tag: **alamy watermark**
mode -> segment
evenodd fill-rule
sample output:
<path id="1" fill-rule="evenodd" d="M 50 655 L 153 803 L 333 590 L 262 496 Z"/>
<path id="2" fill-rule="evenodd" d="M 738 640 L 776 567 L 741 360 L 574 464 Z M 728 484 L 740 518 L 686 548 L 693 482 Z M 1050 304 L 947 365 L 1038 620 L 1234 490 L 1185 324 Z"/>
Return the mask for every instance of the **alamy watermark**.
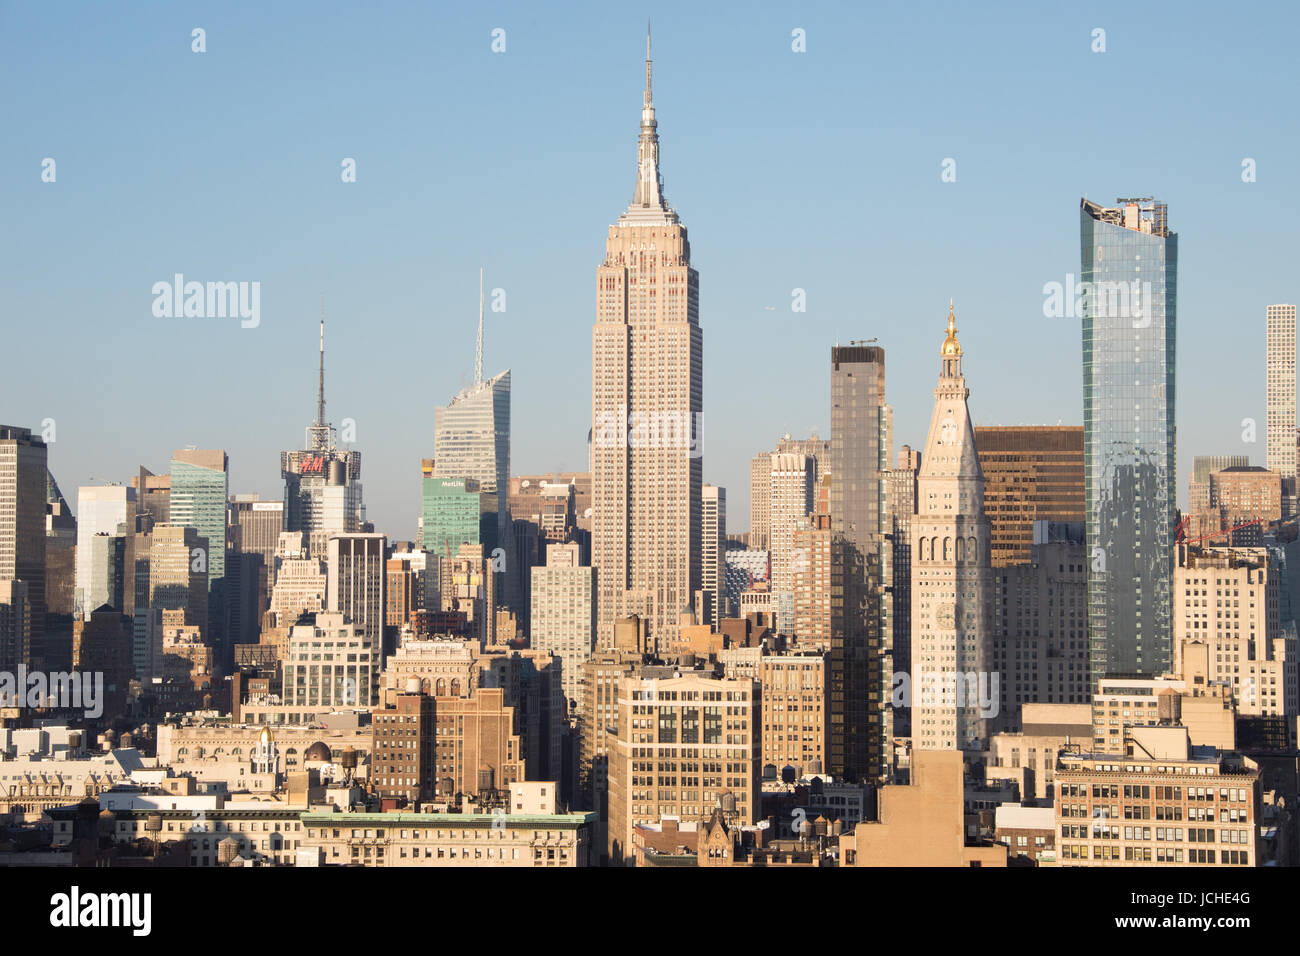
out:
<path id="1" fill-rule="evenodd" d="M 1131 319 L 1135 328 L 1148 328 L 1151 324 L 1153 296 L 1151 282 L 1141 280 L 1123 281 L 1111 280 L 1095 282 L 1077 280 L 1074 274 L 1067 274 L 1064 282 L 1050 281 L 1043 286 L 1044 303 L 1043 314 L 1049 318 L 1082 318 L 1085 314 L 1094 318 L 1110 318 Z"/>
<path id="2" fill-rule="evenodd" d="M 892 674 L 892 706 L 896 708 L 909 707 L 961 707 L 978 708 L 981 718 L 994 718 L 1000 713 L 1000 676 L 999 672 L 974 671 L 966 672 L 953 670 L 924 672 L 918 675 L 915 688 L 910 674 L 901 670 Z"/>
<path id="3" fill-rule="evenodd" d="M 625 405 L 616 410 L 597 413 L 593 433 L 593 446 L 599 448 L 623 447 L 640 448 L 673 448 L 688 449 L 691 458 L 702 457 L 702 413 L 680 411 L 628 412 Z"/>
<path id="4" fill-rule="evenodd" d="M 0 707 L 75 709 L 83 710 L 87 718 L 96 719 L 103 714 L 103 690 L 104 676 L 102 672 L 57 672 L 29 671 L 20 663 L 16 672 L 0 671 Z"/>
<path id="5" fill-rule="evenodd" d="M 242 328 L 256 328 L 260 323 L 260 281 L 246 281 L 210 282 L 186 281 L 182 273 L 176 273 L 171 282 L 164 280 L 154 283 L 151 292 L 155 296 L 152 308 L 153 316 L 161 318 L 240 318 Z"/>

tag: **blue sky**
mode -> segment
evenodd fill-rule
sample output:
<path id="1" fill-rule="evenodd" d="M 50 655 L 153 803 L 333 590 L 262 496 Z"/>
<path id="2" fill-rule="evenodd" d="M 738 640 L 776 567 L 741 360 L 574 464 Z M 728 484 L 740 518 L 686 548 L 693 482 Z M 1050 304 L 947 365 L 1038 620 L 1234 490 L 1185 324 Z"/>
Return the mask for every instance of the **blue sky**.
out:
<path id="1" fill-rule="evenodd" d="M 488 314 L 485 371 L 513 370 L 513 472 L 585 469 L 595 277 L 607 231 L 633 193 L 646 14 L 654 15 L 655 92 L 666 194 L 688 226 L 700 282 L 705 354 L 705 480 L 727 487 L 733 530 L 748 526 L 748 459 L 785 433 L 829 432 L 829 347 L 875 336 L 886 349 L 888 398 L 895 410 L 895 446 L 924 440 L 949 297 L 955 300 L 977 424 L 1082 423 L 1079 320 L 1043 317 L 1043 285 L 1079 271 L 1078 200 L 1149 194 L 1165 201 L 1180 244 L 1177 406 L 1180 500 L 1193 454 L 1264 454 L 1264 305 L 1300 299 L 1294 264 L 1297 186 L 1295 7 L 1261 4 L 1234 10 L 1200 4 L 985 5 L 904 3 L 658 4 L 250 4 L 0 4 L 0 210 L 0 315 L 5 335 L 0 421 L 32 427 L 56 420 L 50 465 L 67 495 L 82 483 L 126 480 L 139 463 L 164 473 L 172 450 L 190 444 L 229 450 L 232 490 L 279 497 L 278 451 L 299 446 L 314 414 L 317 316 L 327 298 L 329 419 L 355 419 L 369 515 L 382 532 L 412 538 L 419 506 L 419 459 L 432 453 L 433 412 L 473 376 L 478 270 L 506 294 L 506 312 Z M 179 271 L 189 279 L 261 282 L 261 326 L 243 330 L 236 319 L 156 319 L 151 286 Z M 792 289 L 806 289 L 807 313 L 790 312 Z M 356 159 L 357 183 L 341 183 L 340 163 Z M 205 29 L 207 53 L 191 52 L 192 28 Z M 1241 442 L 1245 417 L 1259 422 L 1255 444 Z M 41 182 L 43 158 L 56 159 L 57 182 Z M 957 182 L 941 183 L 941 163 L 956 159 Z M 1242 159 L 1256 160 L 1257 182 L 1242 183 Z M 806 30 L 806 53 L 791 52 L 793 29 Z M 493 28 L 505 29 L 506 52 L 491 52 Z M 1096 27 L 1106 30 L 1106 53 L 1091 52 Z"/>

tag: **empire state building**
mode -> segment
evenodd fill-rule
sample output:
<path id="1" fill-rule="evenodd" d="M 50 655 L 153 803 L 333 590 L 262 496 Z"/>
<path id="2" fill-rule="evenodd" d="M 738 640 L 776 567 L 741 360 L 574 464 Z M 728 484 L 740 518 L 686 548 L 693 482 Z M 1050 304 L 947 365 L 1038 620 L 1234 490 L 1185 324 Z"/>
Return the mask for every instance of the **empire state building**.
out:
<path id="1" fill-rule="evenodd" d="M 608 232 L 605 261 L 597 269 L 597 318 L 593 329 L 592 448 L 593 565 L 596 569 L 599 647 L 612 646 L 614 621 L 635 614 L 644 622 L 649 647 L 663 653 L 675 638 L 686 611 L 702 621 L 704 609 L 695 606 L 700 585 L 701 489 L 702 336 L 698 318 L 698 273 L 691 266 L 687 230 L 665 199 L 659 164 L 659 141 L 651 88 L 650 40 L 647 33 L 646 79 L 638 145 L 637 175 L 632 202 Z"/>

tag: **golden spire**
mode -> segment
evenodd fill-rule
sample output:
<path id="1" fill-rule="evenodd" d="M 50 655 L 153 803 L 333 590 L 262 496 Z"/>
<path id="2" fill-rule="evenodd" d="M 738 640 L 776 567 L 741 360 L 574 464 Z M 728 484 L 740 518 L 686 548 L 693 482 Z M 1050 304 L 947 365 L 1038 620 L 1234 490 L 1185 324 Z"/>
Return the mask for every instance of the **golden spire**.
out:
<path id="1" fill-rule="evenodd" d="M 941 350 L 941 357 L 959 356 L 962 354 L 962 349 L 958 341 L 956 334 L 955 316 L 953 306 L 953 300 L 950 298 L 950 308 L 948 318 L 947 335 Z"/>

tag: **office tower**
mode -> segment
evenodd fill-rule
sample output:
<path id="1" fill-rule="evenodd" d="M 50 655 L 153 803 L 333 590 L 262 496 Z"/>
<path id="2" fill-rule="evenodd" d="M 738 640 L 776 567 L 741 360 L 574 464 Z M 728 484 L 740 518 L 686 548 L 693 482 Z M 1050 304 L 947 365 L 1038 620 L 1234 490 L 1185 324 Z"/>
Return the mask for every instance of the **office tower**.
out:
<path id="1" fill-rule="evenodd" d="M 1279 522 L 1282 518 L 1284 477 L 1275 471 L 1257 466 L 1235 466 L 1211 472 L 1209 476 L 1210 508 L 1219 510 L 1229 523 L 1229 527 L 1256 520 L 1266 526 Z"/>
<path id="2" fill-rule="evenodd" d="M 473 478 L 449 478 L 427 477 L 422 479 L 423 508 L 422 547 L 441 557 L 455 556 L 462 544 L 483 545 L 489 554 L 499 546 L 499 507 L 496 493 L 484 491 L 480 482 Z"/>
<path id="3" fill-rule="evenodd" d="M 731 615 L 726 599 L 725 584 L 726 562 L 726 489 L 705 483 L 701 489 L 701 589 L 708 595 L 709 613 L 708 619 L 700 622 L 717 629 L 721 619 Z"/>
<path id="4" fill-rule="evenodd" d="M 225 577 L 228 495 L 228 458 L 223 450 L 204 450 L 187 449 L 174 452 L 170 465 L 170 524 L 192 527 L 207 541 L 207 554 L 209 598 L 208 607 L 209 619 L 204 631 L 205 638 L 217 651 L 218 660 L 227 668 L 233 663 L 233 650 L 226 628 L 227 607 Z"/>
<path id="5" fill-rule="evenodd" d="M 191 526 L 158 525 L 152 530 L 149 551 L 149 608 L 162 612 L 177 611 L 175 622 L 206 629 L 208 625 L 208 565 L 204 557 L 207 551 L 207 540 Z"/>
<path id="6" fill-rule="evenodd" d="M 269 608 L 271 590 L 274 585 L 275 556 L 280 534 L 284 531 L 284 501 L 264 501 L 254 495 L 234 495 L 230 500 L 228 514 L 228 542 L 229 612 L 231 644 L 256 642 L 262 617 Z"/>
<path id="7" fill-rule="evenodd" d="M 1215 472 L 1230 468 L 1249 467 L 1249 456 L 1194 456 L 1193 461 L 1193 470 L 1188 480 L 1189 490 L 1189 514 L 1197 514 L 1209 511 L 1211 506 L 1210 475 Z"/>
<path id="8" fill-rule="evenodd" d="M 763 767 L 774 766 L 780 776 L 787 766 L 793 768 L 796 779 L 824 771 L 827 752 L 826 702 L 829 670 L 827 653 L 822 652 L 779 655 L 769 655 L 759 658 L 757 678 L 761 688 L 761 757 Z"/>
<path id="9" fill-rule="evenodd" d="M 410 624 L 415 612 L 426 608 L 426 577 L 429 554 L 422 549 L 414 550 L 395 550 L 386 562 L 385 610 L 385 626 L 399 630 Z M 437 580 L 436 563 L 433 576 Z M 440 609 L 440 603 L 434 607 Z"/>
<path id="10" fill-rule="evenodd" d="M 880 471 L 889 468 L 889 413 L 885 401 L 885 352 L 877 346 L 834 346 L 831 355 L 831 393 L 830 510 L 832 534 L 830 732 L 829 773 L 850 782 L 874 779 L 881 773 L 886 755 L 884 709 L 888 706 L 891 676 L 882 645 L 881 568 L 882 504 Z"/>
<path id="11" fill-rule="evenodd" d="M 21 663 L 25 665 L 30 657 L 30 631 L 31 613 L 28 604 L 28 587 L 25 581 L 0 578 L 0 672 L 13 673 Z"/>
<path id="12" fill-rule="evenodd" d="M 48 461 L 47 447 L 42 438 L 21 427 L 0 425 L 0 580 L 22 580 L 27 586 L 27 603 L 30 621 L 28 644 L 22 651 L 24 664 L 40 657 L 44 649 L 46 603 L 45 590 L 45 538 Z"/>
<path id="13" fill-rule="evenodd" d="M 313 557 L 323 558 L 330 533 L 359 533 L 365 520 L 361 480 L 361 452 L 353 449 L 342 450 L 336 445 L 334 425 L 325 421 L 324 374 L 324 321 L 322 317 L 320 328 L 320 362 L 316 421 L 306 429 L 305 449 L 281 452 L 281 473 L 285 483 L 284 531 L 305 533 L 307 548 Z M 349 435 L 345 428 L 344 439 Z"/>
<path id="14" fill-rule="evenodd" d="M 990 531 L 984 512 L 984 485 L 967 401 L 969 393 L 962 369 L 962 349 L 957 338 L 954 312 L 950 304 L 947 333 L 941 349 L 941 371 L 935 391 L 935 402 L 917 482 L 917 511 L 912 522 L 912 670 L 911 691 L 913 748 L 923 750 L 976 749 L 988 734 L 980 697 L 988 696 L 991 608 Z"/>
<path id="15" fill-rule="evenodd" d="M 1086 290 L 1082 316 L 1087 544 L 1089 549 L 1089 632 L 1092 679 L 1108 674 L 1160 674 L 1168 669 L 1173 660 L 1170 618 L 1173 532 L 1175 525 L 1175 372 L 1177 236 L 1168 229 L 1166 204 L 1144 200 L 1120 200 L 1122 208 L 1105 208 L 1085 199 L 1081 203 L 1082 284 Z"/>
<path id="16" fill-rule="evenodd" d="M 679 676 L 623 678 L 619 684 L 617 738 L 611 737 L 608 758 L 608 844 L 611 864 L 630 863 L 633 857 L 633 829 L 641 823 L 658 823 L 666 814 L 684 820 L 706 820 L 718 806 L 745 825 L 758 819 L 762 721 L 761 688 L 754 680 L 719 679 L 700 673 L 683 673 Z"/>
<path id="17" fill-rule="evenodd" d="M 131 627 L 129 619 L 115 609 L 95 609 L 74 623 L 72 658 L 73 670 L 83 674 L 103 674 L 101 706 L 102 714 L 97 718 L 109 727 L 125 712 L 129 683 L 132 675 L 131 656 Z"/>
<path id="18" fill-rule="evenodd" d="M 538 526 L 540 536 L 547 546 L 572 541 L 577 531 L 576 492 L 573 483 L 552 482 L 540 488 L 539 501 L 540 508 Z"/>
<path id="19" fill-rule="evenodd" d="M 442 611 L 459 611 L 464 615 L 471 633 L 483 647 L 496 642 L 496 610 L 499 605 L 500 573 L 496 568 L 496 563 L 481 545 L 463 544 L 453 556 L 442 559 L 440 565 L 440 586 Z"/>
<path id="20" fill-rule="evenodd" d="M 1088 704 L 1094 688 L 1089 681 L 1087 630 L 1087 555 L 1082 521 L 1059 524 L 1040 520 L 1034 524 L 1030 556 L 1025 562 L 993 568 L 993 621 L 990 672 L 998 676 L 998 713 L 992 717 L 995 730 L 1019 729 L 1024 704 Z"/>
<path id="21" fill-rule="evenodd" d="M 892 674 L 911 674 L 911 609 L 912 567 L 911 524 L 917 508 L 917 477 L 920 469 L 921 453 L 904 444 L 899 450 L 895 468 L 886 472 L 886 519 L 891 553 L 892 636 L 891 685 L 895 683 Z M 895 701 L 902 704 L 892 708 L 894 735 L 911 736 L 911 709 L 908 701 Z"/>
<path id="22" fill-rule="evenodd" d="M 598 643 L 609 647 L 615 620 L 636 613 L 646 621 L 652 643 L 663 648 L 676 640 L 681 611 L 690 605 L 700 584 L 700 503 L 702 476 L 700 421 L 702 413 L 702 337 L 698 314 L 699 276 L 691 265 L 687 230 L 664 197 L 659 165 L 659 142 L 651 89 L 651 64 L 647 48 L 646 79 L 638 149 L 638 176 L 631 204 L 608 231 L 605 259 L 597 271 L 597 318 L 593 331 L 593 434 L 592 447 L 593 565 L 598 569 Z"/>
<path id="23" fill-rule="evenodd" d="M 608 742 L 610 734 L 617 736 L 619 714 L 618 691 L 620 681 L 636 672 L 641 662 L 641 656 L 633 652 L 614 650 L 598 650 L 581 666 L 580 689 L 581 694 L 576 731 L 578 739 L 578 779 L 577 792 L 579 805 L 597 811 L 603 827 L 608 818 L 607 788 Z"/>
<path id="24" fill-rule="evenodd" d="M 43 665 L 47 671 L 69 670 L 71 666 L 70 652 L 73 614 L 76 596 L 76 552 L 77 522 L 52 473 L 47 470 L 46 482 L 45 567 L 44 594 L 46 606 L 44 617 L 45 632 L 42 650 Z"/>
<path id="25" fill-rule="evenodd" d="M 76 574 L 76 609 L 84 615 L 99 607 L 92 604 L 91 583 L 93 573 L 91 564 L 93 550 L 91 544 L 94 537 L 99 534 L 124 535 L 133 529 L 136 511 L 136 497 L 133 488 L 120 485 L 82 487 L 78 488 L 78 510 Z"/>
<path id="26" fill-rule="evenodd" d="M 224 577 L 226 530 L 228 499 L 228 458 L 224 450 L 202 450 L 186 449 L 173 452 L 170 473 L 170 521 L 171 525 L 192 527 L 208 541 L 209 552 L 207 556 L 210 591 Z"/>
<path id="27" fill-rule="evenodd" d="M 229 505 L 229 525 L 232 531 L 232 550 L 261 556 L 266 567 L 272 568 L 280 534 L 284 531 L 284 503 L 280 501 L 263 501 L 257 495 L 239 495 L 232 496 Z"/>
<path id="28" fill-rule="evenodd" d="M 771 589 L 778 609 L 777 628 L 780 633 L 789 634 L 793 628 L 793 598 L 795 573 L 801 561 L 795 552 L 795 532 L 808 524 L 808 516 L 813 511 L 815 459 L 796 453 L 774 453 L 771 458 L 771 485 L 770 500 L 771 516 L 769 524 L 771 563 Z M 790 604 L 788 616 L 780 611 L 782 603 Z"/>
<path id="29" fill-rule="evenodd" d="M 563 687 L 561 659 L 547 651 L 538 649 L 509 649 L 500 644 L 485 651 L 478 659 L 480 670 L 480 688 L 502 688 L 505 692 L 504 702 L 511 707 L 514 715 L 513 732 L 519 736 L 526 780 L 555 780 L 568 799 L 571 791 L 563 766 L 563 742 L 568 730 L 568 708 Z"/>
<path id="30" fill-rule="evenodd" d="M 293 626 L 302 615 L 324 611 L 328 588 L 327 562 L 319 557 L 309 557 L 302 532 L 283 532 L 280 537 L 275 560 L 275 585 L 272 591 L 268 616 L 271 627 L 283 629 Z"/>
<path id="31" fill-rule="evenodd" d="M 131 536 L 130 575 L 130 586 L 133 590 L 132 637 L 132 661 L 134 673 L 143 679 L 149 679 L 159 674 L 161 646 L 162 612 L 151 608 L 151 560 L 153 536 L 151 531 L 137 531 Z M 149 523 L 147 519 L 141 522 L 141 516 L 137 515 L 137 523 Z"/>
<path id="32" fill-rule="evenodd" d="M 778 442 L 774 452 L 761 452 L 751 460 L 750 497 L 751 528 L 747 543 L 750 549 L 769 549 L 771 526 L 771 473 L 774 456 L 781 454 L 794 454 L 812 459 L 809 467 L 814 485 L 829 470 L 831 457 L 831 442 L 820 439 L 814 429 L 809 439 L 795 439 L 787 432 Z"/>
<path id="33" fill-rule="evenodd" d="M 130 485 L 135 494 L 135 498 L 137 514 L 143 513 L 150 516 L 141 529 L 147 532 L 153 525 L 170 523 L 171 481 L 170 473 L 159 476 L 141 466 L 137 475 L 132 476 Z"/>
<path id="34" fill-rule="evenodd" d="M 92 611 L 106 606 L 121 613 L 126 609 L 125 593 L 128 575 L 128 565 L 126 559 L 127 535 L 100 532 L 90 537 L 87 561 L 89 576 L 85 593 L 86 609 Z M 133 572 L 130 576 L 133 586 L 134 578 Z"/>
<path id="35" fill-rule="evenodd" d="M 1186 514 L 1178 527 L 1177 541 L 1190 544 L 1221 544 L 1246 547 L 1263 545 L 1265 535 L 1275 533 L 1284 513 L 1286 481 L 1279 473 L 1257 466 L 1241 465 L 1227 467 L 1210 472 L 1206 481 L 1196 483 L 1194 474 L 1191 484 L 1197 495 L 1198 510 Z"/>
<path id="36" fill-rule="evenodd" d="M 385 535 L 373 533 L 331 536 L 327 548 L 327 610 L 342 613 L 376 648 L 384 649 L 385 597 L 385 556 L 387 540 Z"/>
<path id="37" fill-rule="evenodd" d="M 595 569 L 579 565 L 580 548 L 576 543 L 552 545 L 548 550 L 546 566 L 533 568 L 531 577 L 532 615 L 530 630 L 530 647 L 551 653 L 560 659 L 564 694 L 570 706 L 575 709 L 580 698 L 581 666 L 590 656 L 595 646 Z"/>
<path id="38" fill-rule="evenodd" d="M 831 592 L 832 570 L 831 564 L 833 535 L 830 515 L 819 509 L 810 519 L 810 526 L 795 531 L 794 546 L 799 559 L 795 566 L 794 581 L 794 616 L 793 631 L 801 648 L 830 649 L 832 636 Z"/>
<path id="39" fill-rule="evenodd" d="M 984 507 L 991 531 L 991 563 L 995 568 L 1029 562 L 1035 521 L 1044 520 L 1059 523 L 1084 521 L 1084 435 L 1082 426 L 982 426 L 974 429 L 981 469 L 985 480 Z"/>
<path id="40" fill-rule="evenodd" d="M 1296 490 L 1296 366 L 1297 346 L 1296 305 L 1279 304 L 1266 306 L 1266 467 L 1282 476 L 1284 501 L 1287 516 L 1293 515 Z"/>
<path id="41" fill-rule="evenodd" d="M 768 582 L 771 557 L 768 551 L 732 547 L 728 549 L 725 555 L 725 583 L 726 601 L 733 614 L 740 614 L 740 604 L 741 594 L 752 587 L 756 581 Z"/>
<path id="42" fill-rule="evenodd" d="M 572 486 L 574 497 L 574 521 L 580 531 L 591 531 L 591 476 L 589 472 L 556 472 L 548 475 L 513 476 L 510 480 L 509 498 L 512 516 L 516 518 L 527 518 L 542 526 L 542 498 L 544 493 L 557 486 L 561 489 Z"/>
<path id="43" fill-rule="evenodd" d="M 815 428 L 808 439 L 795 439 L 787 432 L 778 442 L 775 449 L 775 454 L 790 453 L 806 456 L 812 459 L 811 469 L 813 473 L 814 485 L 824 475 L 829 473 L 831 454 L 831 441 L 820 439 Z"/>
<path id="44" fill-rule="evenodd" d="M 396 696 L 393 706 L 372 711 L 372 732 L 371 773 L 376 793 L 382 798 L 395 798 L 406 804 L 431 800 L 436 788 L 436 730 L 434 698 L 420 691 L 418 679 L 415 686 Z"/>
<path id="45" fill-rule="evenodd" d="M 342 613 L 320 612 L 313 619 L 294 625 L 289 634 L 287 651 L 283 663 L 283 697 L 287 705 L 298 707 L 348 707 L 371 708 L 377 704 L 381 666 L 379 646 L 365 635 L 360 627 L 347 622 Z"/>
<path id="46" fill-rule="evenodd" d="M 1174 607 L 1175 673 L 1190 681 L 1185 663 L 1199 652 L 1207 682 L 1228 684 L 1242 716 L 1285 716 L 1293 720 L 1298 715 L 1296 626 L 1294 621 L 1281 616 L 1281 567 L 1266 548 L 1198 547 L 1179 544 L 1174 575 Z"/>
<path id="47" fill-rule="evenodd" d="M 750 482 L 750 529 L 748 539 L 749 548 L 757 550 L 766 550 L 769 546 L 770 523 L 771 515 L 770 503 L 771 481 L 771 452 L 761 452 L 751 459 Z"/>

